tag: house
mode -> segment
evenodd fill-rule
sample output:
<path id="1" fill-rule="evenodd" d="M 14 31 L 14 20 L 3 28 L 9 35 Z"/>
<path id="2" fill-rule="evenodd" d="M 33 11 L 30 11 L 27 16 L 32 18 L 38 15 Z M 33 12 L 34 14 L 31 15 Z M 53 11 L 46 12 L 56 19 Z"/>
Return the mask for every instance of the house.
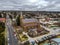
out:
<path id="1" fill-rule="evenodd" d="M 7 20 L 4 18 L 0 18 L 0 22 L 5 22 Z"/>

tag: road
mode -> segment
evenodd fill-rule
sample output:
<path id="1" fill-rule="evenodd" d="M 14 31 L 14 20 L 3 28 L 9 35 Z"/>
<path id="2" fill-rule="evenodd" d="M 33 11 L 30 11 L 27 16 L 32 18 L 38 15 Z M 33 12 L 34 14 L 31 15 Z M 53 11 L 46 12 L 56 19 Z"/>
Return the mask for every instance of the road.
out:
<path id="1" fill-rule="evenodd" d="M 6 21 L 6 23 L 7 33 L 8 45 L 18 45 L 18 41 L 17 37 L 14 36 L 14 28 L 13 28 L 11 20 L 7 14 Z"/>

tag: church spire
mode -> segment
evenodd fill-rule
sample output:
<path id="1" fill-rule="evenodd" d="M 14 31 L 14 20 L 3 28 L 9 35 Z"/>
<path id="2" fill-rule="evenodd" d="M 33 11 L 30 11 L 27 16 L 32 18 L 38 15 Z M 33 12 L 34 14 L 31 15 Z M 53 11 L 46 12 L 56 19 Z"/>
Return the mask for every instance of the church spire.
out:
<path id="1" fill-rule="evenodd" d="M 21 11 L 20 13 L 20 21 L 22 27 L 23 25 L 23 21 L 22 23 L 23 15 Z"/>
<path id="2" fill-rule="evenodd" d="M 20 19 L 24 19 L 23 18 L 22 12 L 20 12 L 21 16 L 20 14 Z"/>

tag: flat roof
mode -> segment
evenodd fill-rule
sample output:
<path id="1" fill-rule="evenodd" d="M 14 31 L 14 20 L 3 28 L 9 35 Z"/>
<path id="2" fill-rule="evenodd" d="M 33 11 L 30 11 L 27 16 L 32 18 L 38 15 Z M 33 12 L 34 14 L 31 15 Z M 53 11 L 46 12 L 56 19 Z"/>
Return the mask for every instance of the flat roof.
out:
<path id="1" fill-rule="evenodd" d="M 55 39 L 50 39 L 56 42 L 60 43 L 60 38 L 53 38 Z"/>

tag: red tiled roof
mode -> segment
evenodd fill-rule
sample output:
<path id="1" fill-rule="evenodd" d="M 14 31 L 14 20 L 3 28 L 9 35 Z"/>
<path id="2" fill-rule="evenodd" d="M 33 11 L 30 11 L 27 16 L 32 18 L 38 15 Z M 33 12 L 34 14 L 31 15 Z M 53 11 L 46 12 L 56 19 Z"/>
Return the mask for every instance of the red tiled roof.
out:
<path id="1" fill-rule="evenodd" d="M 3 18 L 0 18 L 0 21 L 5 21 L 7 19 Z"/>

